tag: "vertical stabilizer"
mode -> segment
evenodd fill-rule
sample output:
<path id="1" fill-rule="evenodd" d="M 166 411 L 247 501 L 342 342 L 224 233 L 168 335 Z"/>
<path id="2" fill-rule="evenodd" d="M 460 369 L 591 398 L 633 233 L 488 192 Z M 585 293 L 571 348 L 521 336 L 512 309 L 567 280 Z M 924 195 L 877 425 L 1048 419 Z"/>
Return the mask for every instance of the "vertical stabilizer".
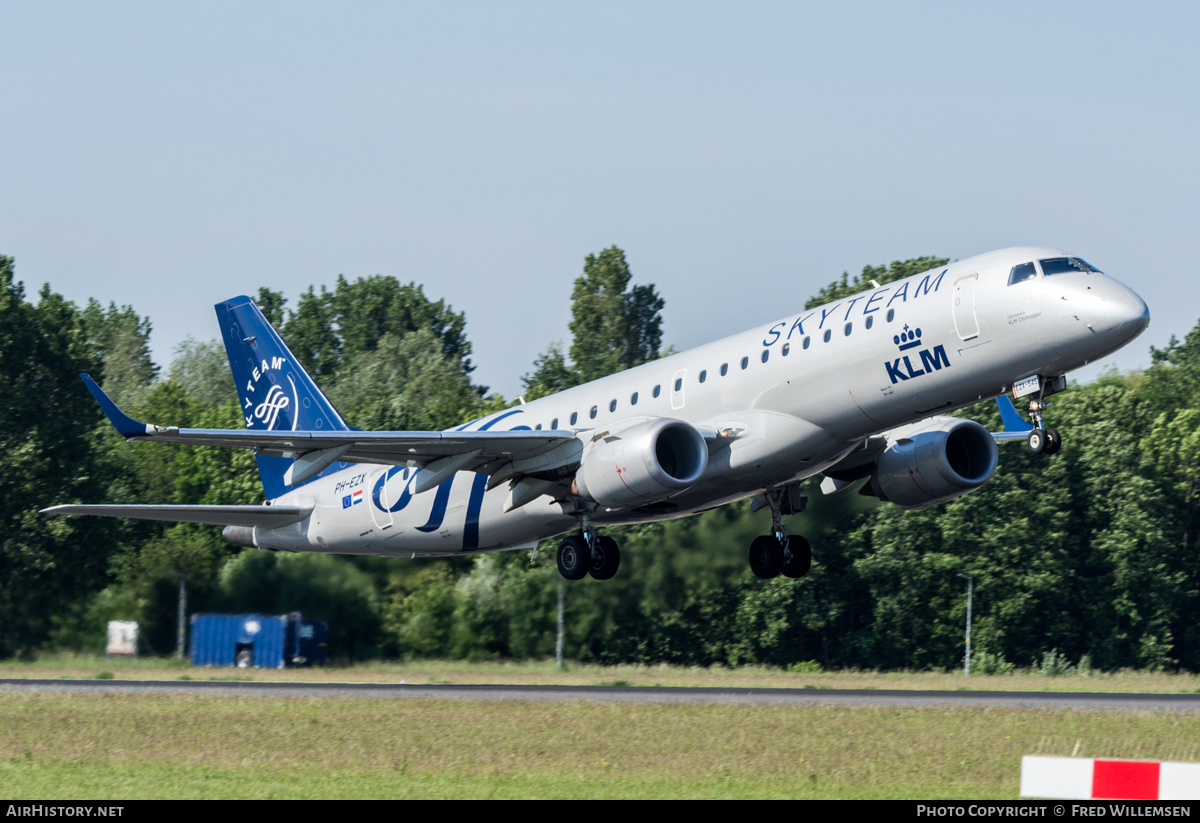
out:
<path id="1" fill-rule="evenodd" d="M 246 429 L 280 431 L 346 431 L 351 430 L 249 297 L 239 296 L 218 304 L 215 308 L 236 387 Z M 268 499 L 276 498 L 291 488 L 284 483 L 284 474 L 294 461 L 286 458 L 257 456 L 257 461 L 261 479 Z M 342 466 L 336 463 L 325 471 L 335 471 Z"/>

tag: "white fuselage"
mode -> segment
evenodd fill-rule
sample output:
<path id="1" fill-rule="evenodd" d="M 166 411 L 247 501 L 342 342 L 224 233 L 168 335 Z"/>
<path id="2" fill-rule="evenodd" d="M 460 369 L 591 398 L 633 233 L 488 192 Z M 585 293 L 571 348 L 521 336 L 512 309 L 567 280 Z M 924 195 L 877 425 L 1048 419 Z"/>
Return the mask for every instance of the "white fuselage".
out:
<path id="1" fill-rule="evenodd" d="M 1064 252 L 1040 248 L 1013 248 L 963 260 L 817 308 L 792 313 L 772 323 L 469 423 L 464 430 L 574 429 L 585 443 L 653 418 L 673 418 L 730 435 L 710 455 L 699 482 L 652 507 L 594 511 L 596 524 L 626 523 L 683 516 L 818 473 L 842 459 L 868 437 L 1001 394 L 1017 380 L 1031 375 L 1058 376 L 1115 351 L 1142 331 L 1148 321 L 1147 307 L 1133 291 L 1099 272 L 1073 272 L 1009 282 L 1014 266 L 1041 259 L 1066 257 Z M 261 548 L 409 556 L 522 548 L 578 526 L 578 519 L 548 495 L 506 513 L 507 483 L 487 491 L 487 476 L 463 471 L 434 489 L 413 495 L 414 468 L 360 464 L 317 480 L 273 502 L 315 506 L 308 520 L 284 528 L 255 530 Z"/>

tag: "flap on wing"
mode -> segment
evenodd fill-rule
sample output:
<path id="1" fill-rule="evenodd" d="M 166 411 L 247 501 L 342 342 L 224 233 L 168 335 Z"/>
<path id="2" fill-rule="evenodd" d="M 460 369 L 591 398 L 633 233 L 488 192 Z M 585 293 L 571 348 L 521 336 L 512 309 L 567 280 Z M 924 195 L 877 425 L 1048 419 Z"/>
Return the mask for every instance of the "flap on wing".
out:
<path id="1" fill-rule="evenodd" d="M 887 445 L 886 436 L 875 435 L 862 442 L 861 446 L 853 450 L 840 461 L 826 469 L 823 473 L 827 478 L 832 478 L 842 483 L 835 488 L 831 485 L 827 487 L 823 484 L 822 489 L 825 494 L 832 493 L 825 488 L 839 490 L 854 481 L 867 476 L 874 470 L 876 462 Z"/>
<path id="2" fill-rule="evenodd" d="M 61 505 L 43 509 L 41 513 L 67 515 L 87 515 L 215 525 L 256 526 L 275 528 L 298 522 L 309 516 L 313 506 L 203 505 L 100 505 Z"/>

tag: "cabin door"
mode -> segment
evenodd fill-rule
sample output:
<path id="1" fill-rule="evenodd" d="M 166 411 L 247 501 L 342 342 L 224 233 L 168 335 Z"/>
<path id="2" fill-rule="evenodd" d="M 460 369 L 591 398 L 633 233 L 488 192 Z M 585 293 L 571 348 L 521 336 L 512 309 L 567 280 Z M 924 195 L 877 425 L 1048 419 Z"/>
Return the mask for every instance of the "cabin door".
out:
<path id="1" fill-rule="evenodd" d="M 953 296 L 953 316 L 956 330 L 961 340 L 966 341 L 973 340 L 979 336 L 979 326 L 975 309 L 976 290 L 978 282 L 978 274 L 975 273 L 958 278 L 954 283 Z"/>

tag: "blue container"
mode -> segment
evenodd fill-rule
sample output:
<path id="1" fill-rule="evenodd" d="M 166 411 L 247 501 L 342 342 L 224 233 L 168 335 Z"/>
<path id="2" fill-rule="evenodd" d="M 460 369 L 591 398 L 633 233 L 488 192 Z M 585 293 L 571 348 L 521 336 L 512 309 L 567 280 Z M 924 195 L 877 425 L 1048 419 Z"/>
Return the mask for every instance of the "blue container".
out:
<path id="1" fill-rule="evenodd" d="M 197 614 L 192 616 L 190 644 L 192 665 L 231 666 L 269 668 L 282 668 L 285 663 L 285 640 L 288 618 L 283 616 L 252 614 L 237 615 Z"/>
<path id="2" fill-rule="evenodd" d="M 327 638 L 327 624 L 321 621 L 303 620 L 299 612 L 288 615 L 285 643 L 285 663 L 290 666 L 324 666 L 326 658 Z"/>

